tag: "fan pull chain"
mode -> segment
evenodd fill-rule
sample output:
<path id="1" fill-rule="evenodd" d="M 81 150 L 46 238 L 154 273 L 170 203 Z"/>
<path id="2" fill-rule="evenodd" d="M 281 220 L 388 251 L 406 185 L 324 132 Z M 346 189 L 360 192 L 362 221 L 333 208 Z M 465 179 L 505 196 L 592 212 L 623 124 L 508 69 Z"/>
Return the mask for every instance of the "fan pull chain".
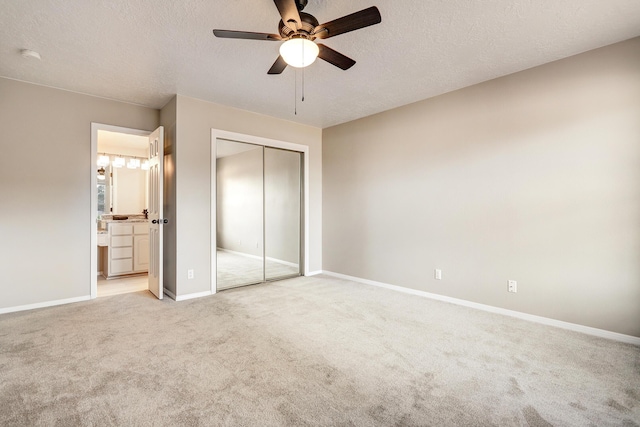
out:
<path id="1" fill-rule="evenodd" d="M 302 75 L 302 97 L 301 99 L 303 103 L 304 101 L 304 66 L 301 71 Z M 303 42 L 301 46 L 302 50 L 302 56 L 303 60 L 305 58 L 305 54 L 304 49 L 305 45 Z"/>
<path id="2" fill-rule="evenodd" d="M 297 69 L 295 70 L 294 79 L 294 114 L 297 115 Z"/>

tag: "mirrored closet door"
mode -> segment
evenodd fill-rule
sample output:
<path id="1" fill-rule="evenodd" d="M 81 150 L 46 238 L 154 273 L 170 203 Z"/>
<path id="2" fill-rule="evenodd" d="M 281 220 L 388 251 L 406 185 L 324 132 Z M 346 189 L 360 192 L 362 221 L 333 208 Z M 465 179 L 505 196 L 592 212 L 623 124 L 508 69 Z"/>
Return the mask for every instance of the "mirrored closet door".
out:
<path id="1" fill-rule="evenodd" d="M 301 196 L 301 154 L 296 152 L 265 147 L 264 152 L 264 187 L 265 263 L 265 280 L 272 280 L 283 277 L 300 274 Z"/>
<path id="2" fill-rule="evenodd" d="M 301 195 L 302 153 L 233 141 L 217 140 L 216 149 L 216 288 L 219 290 L 301 275 Z"/>

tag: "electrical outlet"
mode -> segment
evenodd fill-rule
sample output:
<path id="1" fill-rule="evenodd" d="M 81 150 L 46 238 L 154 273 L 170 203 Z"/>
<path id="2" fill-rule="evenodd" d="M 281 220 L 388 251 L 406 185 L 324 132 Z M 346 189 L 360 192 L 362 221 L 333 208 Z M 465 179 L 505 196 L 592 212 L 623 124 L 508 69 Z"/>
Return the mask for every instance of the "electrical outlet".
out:
<path id="1" fill-rule="evenodd" d="M 513 280 L 508 280 L 508 292 L 515 293 L 517 293 L 517 281 Z"/>
<path id="2" fill-rule="evenodd" d="M 194 271 L 193 269 L 189 269 L 188 272 L 188 279 L 194 279 Z"/>
<path id="3" fill-rule="evenodd" d="M 434 278 L 437 280 L 441 280 L 442 278 L 442 270 L 438 269 L 435 269 L 434 274 Z"/>

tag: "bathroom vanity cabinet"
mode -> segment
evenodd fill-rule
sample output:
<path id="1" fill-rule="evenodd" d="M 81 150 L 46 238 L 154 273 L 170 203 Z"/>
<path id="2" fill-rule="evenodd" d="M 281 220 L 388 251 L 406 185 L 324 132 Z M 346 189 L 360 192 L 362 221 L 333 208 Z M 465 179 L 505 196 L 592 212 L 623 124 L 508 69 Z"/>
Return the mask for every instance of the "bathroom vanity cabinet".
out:
<path id="1" fill-rule="evenodd" d="M 138 222 L 116 223 L 108 223 L 108 249 L 103 251 L 103 274 L 108 278 L 132 274 L 145 273 L 148 271 L 149 261 L 149 226 L 147 222 Z"/>

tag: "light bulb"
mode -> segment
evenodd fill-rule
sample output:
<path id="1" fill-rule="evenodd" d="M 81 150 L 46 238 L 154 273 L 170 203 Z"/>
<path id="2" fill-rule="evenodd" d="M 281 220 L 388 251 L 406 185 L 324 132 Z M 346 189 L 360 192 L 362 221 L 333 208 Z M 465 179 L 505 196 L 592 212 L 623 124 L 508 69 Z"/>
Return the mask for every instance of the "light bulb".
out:
<path id="1" fill-rule="evenodd" d="M 127 168 L 131 169 L 135 169 L 139 167 L 140 165 L 140 160 L 135 158 L 131 158 L 127 164 Z"/>
<path id="2" fill-rule="evenodd" d="M 108 165 L 110 160 L 108 155 L 100 155 L 98 158 L 97 165 L 101 167 L 107 166 Z"/>
<path id="3" fill-rule="evenodd" d="M 125 164 L 125 159 L 122 157 L 115 157 L 112 163 L 112 166 L 116 168 L 120 168 L 124 166 Z"/>
<path id="4" fill-rule="evenodd" d="M 284 42 L 280 48 L 280 54 L 286 63 L 291 66 L 298 68 L 306 67 L 314 62 L 319 53 L 319 49 L 316 43 L 315 43 L 310 40 L 302 38 L 295 38 Z"/>

